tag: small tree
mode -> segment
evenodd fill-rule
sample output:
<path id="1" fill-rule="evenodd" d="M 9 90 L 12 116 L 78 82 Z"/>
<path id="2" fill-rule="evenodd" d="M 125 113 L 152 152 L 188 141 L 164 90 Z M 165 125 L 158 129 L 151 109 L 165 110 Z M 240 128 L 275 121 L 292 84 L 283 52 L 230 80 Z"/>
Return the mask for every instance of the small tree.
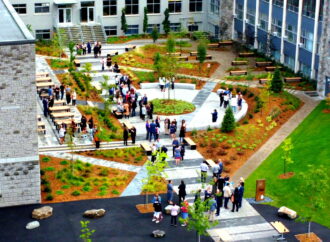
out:
<path id="1" fill-rule="evenodd" d="M 69 50 L 70 54 L 69 64 L 69 68 L 68 71 L 71 72 L 74 70 L 74 63 L 75 57 L 73 53 L 74 53 L 74 51 L 75 43 L 71 41 L 70 41 L 68 45 Z"/>
<path id="2" fill-rule="evenodd" d="M 152 37 L 154 44 L 156 42 L 159 37 L 159 34 L 158 29 L 156 25 L 155 24 L 151 33 L 151 37 Z"/>
<path id="3" fill-rule="evenodd" d="M 329 185 L 330 181 L 329 176 L 330 171 L 329 168 L 323 166 L 317 167 L 309 165 L 309 172 L 301 172 L 299 175 L 299 179 L 300 185 L 296 186 L 296 190 L 301 197 L 301 201 L 305 202 L 305 204 L 301 206 L 297 207 L 298 212 L 301 216 L 297 220 L 304 222 L 308 222 L 308 237 L 310 237 L 311 227 L 311 223 L 316 215 L 322 211 L 328 203 L 327 197 L 329 189 Z"/>
<path id="4" fill-rule="evenodd" d="M 283 88 L 283 84 L 281 76 L 280 71 L 277 67 L 274 73 L 273 78 L 272 78 L 270 87 L 271 91 L 275 92 L 273 93 L 278 93 L 282 92 Z"/>
<path id="5" fill-rule="evenodd" d="M 92 64 L 90 63 L 85 63 L 82 70 L 82 78 L 84 81 L 85 90 L 86 104 L 90 95 L 91 89 L 92 91 L 92 86 L 91 84 L 92 78 L 90 74 L 92 70 Z"/>
<path id="6" fill-rule="evenodd" d="M 147 31 L 148 25 L 148 15 L 147 17 L 148 12 L 147 7 L 144 7 L 144 14 L 143 25 L 143 29 L 144 35 Z"/>
<path id="7" fill-rule="evenodd" d="M 73 174 L 74 176 L 74 150 L 76 146 L 74 142 L 74 127 L 70 126 L 72 125 L 70 124 L 67 129 L 66 134 L 66 138 L 65 136 L 66 143 L 69 148 L 71 152 L 70 170 L 72 176 Z"/>
<path id="8" fill-rule="evenodd" d="M 184 220 L 185 219 L 179 218 L 180 223 L 185 221 L 187 224 L 187 229 L 190 231 L 195 229 L 197 237 L 196 235 L 197 242 L 200 242 L 200 236 L 203 235 L 208 235 L 207 230 L 214 226 L 218 223 L 217 221 L 213 222 L 210 222 L 206 213 L 205 213 L 209 208 L 208 200 L 202 202 L 200 198 L 198 198 L 194 203 L 194 204 L 188 207 L 188 218 Z"/>
<path id="9" fill-rule="evenodd" d="M 79 231 L 81 231 L 80 238 L 85 242 L 92 242 L 91 237 L 95 232 L 95 230 L 92 230 L 88 228 L 88 223 L 89 225 L 90 221 L 80 221 L 81 226 L 81 230 Z"/>
<path id="10" fill-rule="evenodd" d="M 198 45 L 197 48 L 197 57 L 199 61 L 199 72 L 201 72 L 201 69 L 202 65 L 204 62 L 206 58 L 207 52 L 207 48 L 205 42 L 201 40 Z"/>
<path id="11" fill-rule="evenodd" d="M 168 35 L 168 34 L 170 31 L 170 27 L 169 14 L 169 10 L 167 7 L 165 11 L 164 10 L 164 15 L 165 17 L 162 23 L 163 24 L 163 28 L 166 35 Z"/>
<path id="12" fill-rule="evenodd" d="M 170 34 L 167 40 L 166 45 L 167 52 L 171 54 L 171 53 L 175 52 L 175 46 L 176 42 L 175 37 L 171 34 Z"/>
<path id="13" fill-rule="evenodd" d="M 125 16 L 126 11 L 124 7 L 122 10 L 121 21 L 121 29 L 124 33 L 124 35 L 127 31 L 128 27 L 126 19 L 126 14 Z"/>
<path id="14" fill-rule="evenodd" d="M 281 147 L 283 151 L 283 155 L 282 158 L 284 163 L 283 164 L 284 166 L 283 168 L 284 176 L 287 172 L 287 167 L 288 165 L 293 163 L 294 162 L 291 157 L 291 152 L 293 149 L 294 148 L 292 142 L 291 138 L 286 138 L 288 139 L 285 139 L 282 146 Z"/>
<path id="15" fill-rule="evenodd" d="M 234 130 L 235 128 L 235 120 L 233 112 L 231 108 L 232 107 L 228 107 L 225 112 L 225 115 L 222 122 L 221 127 L 222 132 L 228 133 Z"/>
<path id="16" fill-rule="evenodd" d="M 155 52 L 154 58 L 154 62 L 153 66 L 154 70 L 158 75 L 158 77 L 161 70 L 161 56 L 159 52 L 157 52 L 156 54 Z"/>

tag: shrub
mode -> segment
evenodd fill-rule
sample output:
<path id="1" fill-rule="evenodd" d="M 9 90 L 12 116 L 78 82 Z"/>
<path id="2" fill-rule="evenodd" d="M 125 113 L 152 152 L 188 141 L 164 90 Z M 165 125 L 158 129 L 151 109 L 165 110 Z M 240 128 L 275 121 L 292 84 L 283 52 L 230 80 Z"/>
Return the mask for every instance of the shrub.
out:
<path id="1" fill-rule="evenodd" d="M 71 195 L 74 196 L 78 196 L 82 194 L 78 191 L 76 190 L 72 192 Z"/>
<path id="2" fill-rule="evenodd" d="M 235 128 L 235 119 L 231 108 L 229 107 L 228 109 L 227 107 L 224 118 L 222 122 L 221 128 L 222 132 L 228 133 L 229 132 L 233 131 Z"/>
<path id="3" fill-rule="evenodd" d="M 47 194 L 46 198 L 44 198 L 48 201 L 52 201 L 54 198 L 52 194 Z"/>
<path id="4" fill-rule="evenodd" d="M 55 193 L 57 194 L 55 195 L 63 195 L 65 193 L 61 190 L 57 190 Z"/>
<path id="5" fill-rule="evenodd" d="M 241 150 L 239 151 L 237 151 L 237 155 L 240 155 L 241 156 L 245 154 L 245 152 Z"/>
<path id="6" fill-rule="evenodd" d="M 52 159 L 49 157 L 43 157 L 42 160 L 42 162 L 48 162 Z"/>
<path id="7" fill-rule="evenodd" d="M 81 189 L 83 190 L 81 191 L 88 192 L 92 190 L 91 186 L 85 186 Z"/>
<path id="8" fill-rule="evenodd" d="M 119 195 L 121 193 L 117 190 L 115 189 L 110 192 L 115 195 Z"/>
<path id="9" fill-rule="evenodd" d="M 248 124 L 250 122 L 246 119 L 244 119 L 243 124 Z"/>
<path id="10" fill-rule="evenodd" d="M 281 76 L 280 71 L 277 67 L 274 73 L 273 77 L 271 81 L 270 90 L 274 92 L 274 93 L 278 93 L 282 92 L 283 88 L 283 82 Z"/>
<path id="11" fill-rule="evenodd" d="M 43 192 L 50 193 L 52 192 L 52 190 L 50 186 L 48 185 L 46 185 L 43 190 Z"/>
<path id="12" fill-rule="evenodd" d="M 45 172 L 42 168 L 40 171 L 40 175 L 42 176 L 45 175 Z"/>
<path id="13" fill-rule="evenodd" d="M 248 95 L 248 98 L 250 98 L 254 96 L 254 93 L 250 92 Z"/>
<path id="14" fill-rule="evenodd" d="M 109 174 L 109 170 L 106 168 L 102 168 L 101 172 L 98 174 L 101 176 L 108 176 Z"/>
<path id="15" fill-rule="evenodd" d="M 68 165 L 68 161 L 66 160 L 64 160 L 59 163 L 62 165 Z"/>
<path id="16" fill-rule="evenodd" d="M 235 156 L 230 156 L 230 160 L 237 160 L 237 157 Z"/>
<path id="17" fill-rule="evenodd" d="M 49 181 L 43 178 L 41 180 L 41 184 L 44 185 L 48 185 L 49 183 Z"/>
<path id="18" fill-rule="evenodd" d="M 64 189 L 68 189 L 72 187 L 69 185 L 64 185 L 60 188 Z"/>
<path id="19" fill-rule="evenodd" d="M 48 171 L 54 171 L 56 169 L 53 167 L 47 167 L 43 170 Z"/>
<path id="20" fill-rule="evenodd" d="M 254 115 L 250 113 L 248 114 L 249 118 L 249 119 L 253 119 Z"/>

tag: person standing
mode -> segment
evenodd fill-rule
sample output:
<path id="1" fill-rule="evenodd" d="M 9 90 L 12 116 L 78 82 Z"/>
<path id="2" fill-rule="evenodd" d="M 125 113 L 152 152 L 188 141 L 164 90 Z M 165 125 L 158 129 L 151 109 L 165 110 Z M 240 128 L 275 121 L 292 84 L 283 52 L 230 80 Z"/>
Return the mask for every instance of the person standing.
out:
<path id="1" fill-rule="evenodd" d="M 68 105 L 71 103 L 71 88 L 68 86 L 67 86 L 65 91 L 66 95 L 66 101 Z"/>
<path id="2" fill-rule="evenodd" d="M 149 119 L 153 119 L 153 116 L 154 106 L 152 102 L 149 102 Z"/>
<path id="3" fill-rule="evenodd" d="M 98 57 L 99 49 L 97 43 L 95 43 L 94 46 L 93 50 L 94 54 L 94 58 L 97 58 Z"/>
<path id="4" fill-rule="evenodd" d="M 217 165 L 217 161 L 216 164 L 212 167 L 213 177 L 218 178 L 219 176 L 219 170 L 220 168 L 218 164 Z"/>
<path id="5" fill-rule="evenodd" d="M 182 120 L 180 131 L 179 136 L 180 142 L 182 143 L 186 133 L 186 124 L 185 120 Z"/>
<path id="6" fill-rule="evenodd" d="M 147 110 L 146 112 L 146 108 L 145 105 L 143 105 L 141 111 L 141 116 L 142 120 L 145 120 L 146 114 Z"/>
<path id="7" fill-rule="evenodd" d="M 54 91 L 55 96 L 56 100 L 59 100 L 60 96 L 60 89 L 58 85 L 56 85 Z"/>
<path id="8" fill-rule="evenodd" d="M 172 153 L 174 158 L 175 156 L 175 151 L 178 146 L 179 148 L 179 142 L 175 137 L 172 142 Z"/>
<path id="9" fill-rule="evenodd" d="M 152 122 L 150 124 L 150 132 L 149 141 L 151 141 L 153 137 L 154 141 L 156 141 L 157 137 L 156 136 L 156 125 L 153 119 Z"/>
<path id="10" fill-rule="evenodd" d="M 181 211 L 183 221 L 184 220 L 181 226 L 187 226 L 187 222 L 186 220 L 188 217 L 188 212 L 189 204 L 186 200 L 182 202 Z"/>
<path id="11" fill-rule="evenodd" d="M 75 90 L 73 90 L 72 95 L 72 105 L 75 106 L 76 106 L 76 103 L 77 95 Z"/>
<path id="12" fill-rule="evenodd" d="M 45 117 L 49 116 L 48 115 L 49 110 L 48 109 L 48 103 L 49 103 L 47 98 L 44 97 L 42 101 L 43 107 L 43 112 Z"/>
<path id="13" fill-rule="evenodd" d="M 169 180 L 167 186 L 167 202 L 170 204 L 172 204 L 173 200 L 173 187 L 172 182 L 173 181 Z"/>
<path id="14" fill-rule="evenodd" d="M 134 126 L 133 128 L 129 130 L 131 136 L 132 144 L 135 144 L 136 138 L 136 129 Z"/>
<path id="15" fill-rule="evenodd" d="M 127 101 L 123 104 L 124 110 L 124 114 L 123 112 L 124 115 L 125 120 L 126 118 L 129 119 L 130 113 L 129 105 Z"/>
<path id="16" fill-rule="evenodd" d="M 104 71 L 105 70 L 106 58 L 101 58 L 101 62 L 100 60 L 101 64 L 101 70 Z"/>
<path id="17" fill-rule="evenodd" d="M 175 153 L 174 158 L 175 156 L 175 161 L 176 165 L 180 165 L 181 157 L 181 147 L 179 146 L 175 148 Z"/>
<path id="18" fill-rule="evenodd" d="M 174 122 L 172 122 L 170 126 L 170 134 L 172 138 L 174 138 L 176 133 L 176 126 Z"/>
<path id="19" fill-rule="evenodd" d="M 206 190 L 204 192 L 204 201 L 206 201 L 210 199 L 212 195 L 212 191 L 211 186 L 208 186 Z"/>
<path id="20" fill-rule="evenodd" d="M 239 112 L 242 108 L 242 104 L 243 100 L 241 92 L 239 92 L 237 96 L 237 102 L 238 110 Z"/>
<path id="21" fill-rule="evenodd" d="M 96 148 L 96 149 L 100 148 L 100 140 L 98 134 L 99 136 L 99 129 L 98 131 L 97 127 L 95 127 L 94 140 Z"/>
<path id="22" fill-rule="evenodd" d="M 229 103 L 230 97 L 229 99 L 229 94 L 225 94 L 224 97 L 224 108 L 226 109 Z"/>
<path id="23" fill-rule="evenodd" d="M 207 172 L 209 168 L 207 164 L 206 165 L 206 161 L 203 161 L 200 166 L 201 172 L 201 182 L 204 183 L 206 182 Z"/>
<path id="24" fill-rule="evenodd" d="M 92 47 L 90 42 L 88 40 L 87 45 L 87 50 L 88 54 L 91 54 L 91 51 Z"/>
<path id="25" fill-rule="evenodd" d="M 214 112 L 212 114 L 212 122 L 215 123 L 216 122 L 218 117 L 218 113 L 216 109 L 214 109 Z"/>
<path id="26" fill-rule="evenodd" d="M 238 208 L 241 208 L 242 204 L 242 201 L 244 193 L 244 182 L 240 182 L 239 186 L 238 187 L 239 196 L 238 199 Z"/>
<path id="27" fill-rule="evenodd" d="M 62 83 L 60 86 L 61 100 L 63 100 L 65 87 Z"/>
<path id="28" fill-rule="evenodd" d="M 128 146 L 128 141 L 129 133 L 127 127 L 124 127 L 123 135 L 124 145 L 127 146 Z"/>
<path id="29" fill-rule="evenodd" d="M 230 101 L 230 105 L 233 111 L 233 113 L 236 113 L 237 111 L 238 100 L 237 100 L 236 96 L 233 96 Z"/>
<path id="30" fill-rule="evenodd" d="M 234 192 L 232 196 L 233 198 L 232 200 L 233 206 L 231 211 L 234 212 L 236 207 L 236 212 L 238 212 L 239 208 L 238 203 L 239 205 L 239 190 L 237 186 L 236 186 L 234 190 Z"/>
<path id="31" fill-rule="evenodd" d="M 151 162 L 155 163 L 154 162 L 156 161 L 157 153 L 157 148 L 154 142 L 151 146 Z"/>
<path id="32" fill-rule="evenodd" d="M 169 118 L 165 118 L 164 123 L 164 125 L 165 135 L 169 135 L 170 123 L 170 119 Z"/>
<path id="33" fill-rule="evenodd" d="M 201 189 L 198 189 L 195 194 L 194 199 L 194 204 L 197 200 L 201 200 Z"/>
<path id="34" fill-rule="evenodd" d="M 65 135 L 66 130 L 65 129 L 63 124 L 62 123 L 60 130 L 59 129 L 59 134 L 60 144 L 62 145 L 64 143 Z"/>
<path id="35" fill-rule="evenodd" d="M 214 195 L 212 195 L 208 202 L 209 208 L 209 215 L 208 217 L 209 221 L 213 222 L 215 219 L 215 214 L 217 206 L 216 199 L 215 201 Z"/>
<path id="36" fill-rule="evenodd" d="M 220 106 L 221 108 L 224 102 L 224 95 L 225 95 L 223 90 L 221 90 L 219 95 L 220 99 Z"/>
<path id="37" fill-rule="evenodd" d="M 185 150 L 185 146 L 182 142 L 181 147 L 181 151 L 180 149 L 181 157 L 182 162 L 184 160 Z"/>
<path id="38" fill-rule="evenodd" d="M 146 129 L 146 140 L 149 140 L 150 136 L 150 125 L 148 120 L 147 120 L 145 125 Z"/>
<path id="39" fill-rule="evenodd" d="M 153 200 L 153 202 L 154 212 L 152 221 L 156 223 L 158 223 L 163 219 L 162 212 L 161 198 L 160 197 L 157 193 Z"/>
<path id="40" fill-rule="evenodd" d="M 223 192 L 221 190 L 217 189 L 217 192 L 215 194 L 216 204 L 217 202 L 216 216 L 219 216 L 220 214 L 220 208 L 222 207 L 223 197 Z"/>
<path id="41" fill-rule="evenodd" d="M 179 203 L 180 205 L 183 201 L 184 202 L 186 194 L 186 186 L 183 180 L 181 180 L 181 183 L 178 188 L 179 192 L 178 194 L 179 198 Z"/>
<path id="42" fill-rule="evenodd" d="M 223 187 L 224 204 L 224 208 L 227 209 L 228 209 L 228 202 L 232 194 L 231 190 L 229 186 L 229 182 L 228 181 L 225 185 L 224 189 Z"/>
<path id="43" fill-rule="evenodd" d="M 223 171 L 223 164 L 222 159 L 218 159 L 219 171 L 219 175 L 218 176 L 220 177 Z"/>
<path id="44" fill-rule="evenodd" d="M 179 211 L 180 207 L 175 203 L 174 203 L 171 209 L 171 226 L 177 226 L 177 218 Z"/>

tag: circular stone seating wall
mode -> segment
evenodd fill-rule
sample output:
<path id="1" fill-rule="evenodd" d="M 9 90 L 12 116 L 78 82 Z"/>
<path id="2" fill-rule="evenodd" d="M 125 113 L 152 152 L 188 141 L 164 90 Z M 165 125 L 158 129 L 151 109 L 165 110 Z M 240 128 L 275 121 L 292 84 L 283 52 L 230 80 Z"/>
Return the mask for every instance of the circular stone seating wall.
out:
<path id="1" fill-rule="evenodd" d="M 178 89 L 182 89 L 195 90 L 196 86 L 195 84 L 181 83 L 175 83 L 175 88 Z M 140 83 L 141 90 L 142 89 L 151 89 L 160 88 L 159 83 Z"/>

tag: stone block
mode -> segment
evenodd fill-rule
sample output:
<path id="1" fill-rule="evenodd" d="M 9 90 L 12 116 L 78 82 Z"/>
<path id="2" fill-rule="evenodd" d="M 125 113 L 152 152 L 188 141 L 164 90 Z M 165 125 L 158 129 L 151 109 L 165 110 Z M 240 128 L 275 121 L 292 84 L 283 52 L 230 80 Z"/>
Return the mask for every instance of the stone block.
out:
<path id="1" fill-rule="evenodd" d="M 106 212 L 106 210 L 102 209 L 93 209 L 89 210 L 86 210 L 83 215 L 84 217 L 89 218 L 99 218 L 104 216 Z"/>
<path id="2" fill-rule="evenodd" d="M 297 213 L 295 211 L 284 206 L 283 206 L 279 208 L 278 213 L 279 216 L 286 216 L 290 218 L 291 219 L 295 219 L 297 217 Z"/>
<path id="3" fill-rule="evenodd" d="M 32 218 L 37 219 L 44 219 L 49 217 L 52 216 L 53 212 L 53 208 L 49 206 L 45 206 L 37 209 L 34 209 L 32 213 Z"/>
<path id="4" fill-rule="evenodd" d="M 26 226 L 26 229 L 30 230 L 33 229 L 38 228 L 40 225 L 41 224 L 37 221 L 31 221 L 33 222 L 29 222 Z"/>

